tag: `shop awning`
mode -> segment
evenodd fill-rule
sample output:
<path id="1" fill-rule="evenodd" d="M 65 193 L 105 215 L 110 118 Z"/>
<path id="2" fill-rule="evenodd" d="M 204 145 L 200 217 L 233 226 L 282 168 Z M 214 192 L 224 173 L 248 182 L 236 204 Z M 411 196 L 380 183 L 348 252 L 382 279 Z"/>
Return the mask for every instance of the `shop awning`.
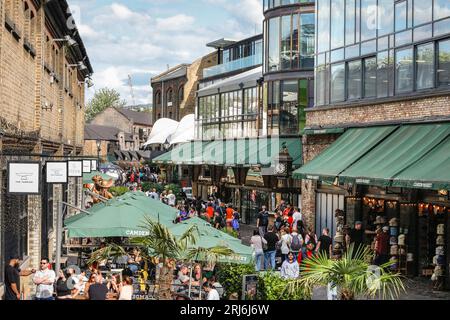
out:
<path id="1" fill-rule="evenodd" d="M 115 151 L 114 152 L 114 153 L 116 157 L 116 159 L 120 161 L 125 159 L 123 157 L 123 156 L 121 152 L 122 151 L 117 150 Z"/>
<path id="2" fill-rule="evenodd" d="M 350 129 L 344 134 L 333 144 L 314 159 L 299 169 L 295 171 L 293 177 L 296 179 L 301 179 L 320 180 L 329 182 L 333 182 L 338 175 L 360 159 L 394 131 L 398 128 L 395 126 L 384 126 L 382 127 L 360 128 Z"/>
<path id="3" fill-rule="evenodd" d="M 227 140 L 205 141 L 194 141 L 180 145 L 168 153 L 154 159 L 153 162 L 161 164 L 194 165 L 202 164 L 224 166 L 254 166 L 259 165 L 265 167 L 271 167 L 274 159 L 278 154 L 284 143 L 288 149 L 291 156 L 294 160 L 294 166 L 299 167 L 302 161 L 302 146 L 300 138 L 282 138 L 274 137 L 266 138 L 240 139 Z"/>
<path id="4" fill-rule="evenodd" d="M 369 152 L 361 159 L 338 175 L 342 182 L 351 182 L 359 184 L 385 186 L 389 186 L 393 177 L 399 174 L 425 156 L 450 135 L 450 124 L 421 124 L 419 125 L 406 125 L 401 127 L 393 133 Z M 447 150 L 450 154 L 450 149 Z"/>
<path id="5" fill-rule="evenodd" d="M 392 185 L 396 187 L 416 188 L 420 189 L 443 190 L 450 190 L 450 135 L 445 140 L 428 153 L 418 161 L 394 177 Z"/>

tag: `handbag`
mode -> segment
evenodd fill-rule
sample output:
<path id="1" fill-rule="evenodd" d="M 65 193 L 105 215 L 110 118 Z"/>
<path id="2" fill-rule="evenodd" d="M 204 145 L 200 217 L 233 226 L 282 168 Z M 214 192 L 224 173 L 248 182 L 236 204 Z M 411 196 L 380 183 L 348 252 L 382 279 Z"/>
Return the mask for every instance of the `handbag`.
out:
<path id="1" fill-rule="evenodd" d="M 260 235 L 261 240 L 261 244 L 262 244 L 263 251 L 267 251 L 268 247 L 267 243 L 265 243 L 264 244 L 263 239 Z"/>

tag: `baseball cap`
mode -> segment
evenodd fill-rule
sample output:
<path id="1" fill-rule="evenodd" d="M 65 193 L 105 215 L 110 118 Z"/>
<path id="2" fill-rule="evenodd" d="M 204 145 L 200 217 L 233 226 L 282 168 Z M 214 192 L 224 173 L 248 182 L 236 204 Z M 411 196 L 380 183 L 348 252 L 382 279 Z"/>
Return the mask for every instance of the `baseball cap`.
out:
<path id="1" fill-rule="evenodd" d="M 362 222 L 361 221 L 357 221 L 356 220 L 355 225 L 362 225 Z"/>

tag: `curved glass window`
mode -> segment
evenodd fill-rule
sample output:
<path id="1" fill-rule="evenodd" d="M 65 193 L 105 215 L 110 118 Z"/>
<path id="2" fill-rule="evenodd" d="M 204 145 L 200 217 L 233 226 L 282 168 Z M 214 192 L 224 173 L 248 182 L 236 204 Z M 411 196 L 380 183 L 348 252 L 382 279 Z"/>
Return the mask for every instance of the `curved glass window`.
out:
<path id="1" fill-rule="evenodd" d="M 270 72 L 293 69 L 306 68 L 314 68 L 315 34 L 315 30 L 314 13 L 300 13 L 302 14 L 287 15 L 280 17 L 273 18 L 268 21 L 268 25 L 267 56 L 265 63 L 266 68 L 264 72 Z"/>
<path id="2" fill-rule="evenodd" d="M 303 3 L 313 3 L 316 1 L 314 0 L 264 0 L 264 11 L 278 7 Z"/>

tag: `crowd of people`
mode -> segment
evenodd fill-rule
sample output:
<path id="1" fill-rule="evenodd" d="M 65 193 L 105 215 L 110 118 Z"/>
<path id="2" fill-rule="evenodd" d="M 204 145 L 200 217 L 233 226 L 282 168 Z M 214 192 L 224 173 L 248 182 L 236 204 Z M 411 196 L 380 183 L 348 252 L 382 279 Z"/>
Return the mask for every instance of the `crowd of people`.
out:
<path id="1" fill-rule="evenodd" d="M 277 270 L 276 257 L 277 255 L 281 257 L 281 265 L 279 268 L 282 277 L 286 279 L 294 279 L 299 277 L 300 273 L 300 265 L 304 260 L 309 259 L 315 256 L 320 252 L 330 257 L 332 253 L 332 239 L 329 234 L 329 229 L 326 228 L 322 230 L 322 234 L 318 237 L 312 230 L 307 228 L 300 210 L 282 200 L 272 218 L 266 207 L 263 206 L 257 217 L 257 224 L 250 241 L 254 250 L 255 258 L 255 267 L 256 271 L 269 270 Z"/>

